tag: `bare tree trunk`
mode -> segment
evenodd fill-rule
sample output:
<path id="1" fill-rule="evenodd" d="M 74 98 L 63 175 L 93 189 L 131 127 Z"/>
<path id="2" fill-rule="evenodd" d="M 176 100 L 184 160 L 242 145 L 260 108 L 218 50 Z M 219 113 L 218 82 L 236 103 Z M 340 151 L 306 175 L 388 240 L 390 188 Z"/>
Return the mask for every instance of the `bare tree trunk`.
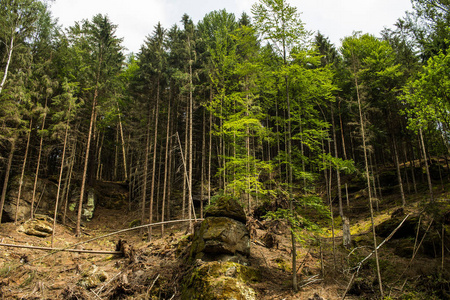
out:
<path id="1" fill-rule="evenodd" d="M 61 163 L 60 172 L 58 182 L 58 186 L 56 199 L 54 211 L 53 230 L 52 229 L 51 245 L 52 249 L 54 246 L 54 239 L 56 228 L 56 224 L 58 208 L 60 195 L 61 186 L 62 178 L 64 167 L 66 150 L 68 134 L 69 124 L 69 117 L 68 117 L 66 125 L 65 135 L 64 142 L 62 158 Z M 70 114 L 70 109 L 69 107 L 69 113 L 67 114 Z"/>
<path id="2" fill-rule="evenodd" d="M 428 184 L 430 196 L 430 201 L 433 202 L 434 200 L 433 189 L 431 179 L 428 162 L 425 145 L 421 128 L 419 128 L 419 136 L 421 144 L 421 147 L 423 151 L 424 160 L 427 177 Z"/>
<path id="3" fill-rule="evenodd" d="M 396 168 L 400 191 L 402 202 L 402 207 L 406 207 L 406 203 L 404 191 L 402 178 L 400 168 L 399 157 L 398 153 L 398 149 L 397 144 L 394 137 L 392 137 L 393 143 L 394 152 Z"/>
<path id="4" fill-rule="evenodd" d="M 75 163 L 76 147 L 76 142 L 74 142 L 72 148 L 72 150 L 70 160 L 70 166 L 69 170 L 66 175 L 65 184 L 65 186 L 63 192 L 64 206 L 64 210 L 62 224 L 66 225 L 66 220 L 67 212 L 69 197 L 69 193 L 71 182 L 74 164 Z"/>
<path id="5" fill-rule="evenodd" d="M 154 191 L 155 182 L 156 162 L 157 145 L 158 123 L 159 109 L 160 87 L 160 80 L 158 75 L 157 88 L 157 95 L 156 100 L 155 117 L 154 140 L 153 147 L 154 151 L 153 152 L 153 160 L 152 175 L 151 192 L 150 197 L 149 218 L 149 224 L 153 224 L 153 213 Z M 151 240 L 152 230 L 152 226 L 148 226 L 148 236 L 147 240 L 149 241 Z"/>
<path id="6" fill-rule="evenodd" d="M 201 204 L 200 213 L 200 218 L 203 218 L 203 206 L 204 195 L 203 197 L 204 191 L 204 172 L 205 166 L 206 144 L 205 146 L 206 140 L 206 122 L 205 109 L 203 109 L 203 120 L 202 141 L 202 148 L 201 169 L 201 178 L 200 199 Z"/>
<path id="7" fill-rule="evenodd" d="M 150 118 L 150 114 L 149 117 L 147 128 L 146 141 L 146 148 L 144 160 L 144 164 L 143 185 L 142 192 L 141 213 L 141 224 L 144 224 L 145 220 L 145 205 L 147 193 L 148 170 L 149 156 L 151 151 L 150 130 L 150 125 L 151 123 Z"/>
<path id="8" fill-rule="evenodd" d="M 371 223 L 372 227 L 375 256 L 377 272 L 377 277 L 378 277 L 380 293 L 382 299 L 384 296 L 379 261 L 377 246 L 375 227 L 374 220 L 374 214 L 372 201 L 372 197 L 370 177 L 368 158 L 366 143 L 365 135 L 364 122 L 362 111 L 361 99 L 360 98 L 358 81 L 355 75 L 355 84 L 357 95 L 359 114 L 361 132 L 362 136 L 365 165 L 366 178 L 367 182 L 369 199 L 369 203 L 371 219 Z"/>
<path id="9" fill-rule="evenodd" d="M 0 95 L 2 91 L 6 81 L 10 64 L 12 56 L 14 44 L 14 34 L 11 38 L 8 54 L 8 58 L 5 69 L 2 81 L 0 84 Z"/>
<path id="10" fill-rule="evenodd" d="M 124 179 L 125 181 L 128 180 L 128 175 L 127 168 L 128 168 L 127 164 L 125 146 L 123 129 L 119 107 L 117 107 L 118 111 L 119 122 L 119 126 L 121 135 L 122 151 L 123 155 L 124 173 Z"/>
<path id="11" fill-rule="evenodd" d="M 119 132 L 119 127 L 117 124 L 115 132 L 114 158 L 114 165 L 113 176 L 113 180 L 111 181 L 118 181 L 118 175 L 117 177 L 118 172 L 118 168 L 119 152 L 118 146 Z"/>
<path id="12" fill-rule="evenodd" d="M 210 205 L 211 201 L 211 175 L 212 149 L 212 111 L 210 111 L 209 120 L 209 150 L 208 161 L 209 159 L 208 166 L 208 205 Z M 211 101 L 212 99 L 212 92 L 211 94 Z"/>
<path id="13" fill-rule="evenodd" d="M 5 175 L 2 192 L 0 202 L 0 223 L 1 225 L 3 211 L 6 195 L 9 179 L 10 171 L 14 154 L 17 140 L 17 136 L 14 136 L 11 141 L 11 145 L 10 152 L 8 156 L 8 161 L 5 173 Z"/>
<path id="14" fill-rule="evenodd" d="M 34 181 L 32 196 L 31 203 L 31 211 L 30 218 L 33 219 L 33 217 L 35 198 L 37 186 L 38 177 L 40 165 L 41 156 L 42 156 L 43 139 L 43 135 L 41 135 L 39 149 L 37 163 Z M 40 129 L 44 130 L 45 128 L 45 124 L 47 113 L 47 99 L 46 99 L 42 124 Z"/>
<path id="15" fill-rule="evenodd" d="M 189 119 L 190 117 L 188 113 L 189 109 L 189 100 L 188 102 L 186 98 L 186 114 L 185 133 L 185 142 L 184 146 L 185 148 L 184 152 L 187 156 L 189 151 L 188 147 L 189 125 Z M 182 218 L 185 219 L 186 209 L 186 197 L 188 197 L 187 187 L 188 183 L 188 180 L 183 180 L 183 189 L 182 208 Z M 180 147 L 182 147 L 181 145 L 180 143 Z"/>
<path id="16" fill-rule="evenodd" d="M 171 103 L 170 98 L 169 96 L 168 109 L 167 118 L 166 135 L 165 156 L 164 171 L 163 196 L 162 201 L 161 218 L 161 222 L 164 223 L 165 219 L 165 209 L 166 201 L 167 181 L 167 175 L 169 166 L 168 162 L 169 146 L 169 139 L 170 139 L 169 135 L 170 131 L 171 109 Z M 164 224 L 162 224 L 161 229 L 161 237 L 165 236 L 164 235 Z"/>
<path id="17" fill-rule="evenodd" d="M 101 155 L 103 147 L 104 139 L 104 134 L 103 132 L 101 140 L 100 137 L 97 139 L 97 148 L 99 149 L 98 152 L 97 161 L 98 161 L 96 174 L 96 178 L 97 180 L 101 180 L 102 176 L 101 171 Z M 100 146 L 98 146 L 98 143 L 100 143 Z"/>
<path id="18" fill-rule="evenodd" d="M 24 156 L 22 168 L 21 175 L 19 183 L 19 187 L 17 201 L 16 206 L 15 219 L 14 224 L 17 224 L 19 207 L 20 200 L 22 189 L 24 175 L 27 159 L 30 141 L 32 126 L 32 120 L 30 120 L 30 126 L 29 131 L 27 135 L 27 142 L 25 154 Z"/>
<path id="19" fill-rule="evenodd" d="M 76 231 L 76 236 L 81 237 L 81 222 L 82 208 L 84 197 L 88 167 L 89 159 L 89 155 L 92 137 L 94 129 L 94 124 L 96 113 L 96 108 L 98 92 L 99 85 L 100 67 L 97 74 L 97 80 L 93 98 L 92 109 L 88 134 L 88 138 L 86 148 L 86 152 L 84 166 L 82 179 L 80 193 L 80 198 L 78 208 L 77 218 Z M 101 66 L 101 59 L 99 64 Z"/>
<path id="20" fill-rule="evenodd" d="M 189 195 L 189 211 L 188 216 L 189 220 L 189 230 L 191 233 L 193 229 L 192 218 L 192 208 L 193 206 L 192 193 L 193 163 L 193 84 L 192 63 L 191 59 L 189 65 L 190 80 L 190 84 L 189 107 L 189 116 L 190 114 L 189 123 L 189 184 L 188 182 L 189 187 L 188 191 Z"/>

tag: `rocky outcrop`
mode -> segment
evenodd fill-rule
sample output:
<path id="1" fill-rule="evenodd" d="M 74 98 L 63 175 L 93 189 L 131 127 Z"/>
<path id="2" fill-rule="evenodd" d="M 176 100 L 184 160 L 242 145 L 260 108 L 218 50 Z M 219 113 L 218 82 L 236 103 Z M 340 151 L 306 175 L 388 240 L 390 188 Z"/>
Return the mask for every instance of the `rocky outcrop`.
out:
<path id="1" fill-rule="evenodd" d="M 199 228 L 195 231 L 191 251 L 191 260 L 200 259 L 207 261 L 213 261 L 217 260 L 228 261 L 244 262 L 246 257 L 250 256 L 250 236 L 245 224 L 246 217 L 242 206 L 233 198 L 224 196 L 218 199 L 215 205 L 208 208 L 205 214 L 206 218 L 201 224 Z"/>
<path id="2" fill-rule="evenodd" d="M 51 209 L 56 198 L 57 186 L 52 182 L 45 180 L 38 179 L 36 188 L 34 209 L 38 209 L 38 213 L 44 213 Z M 21 192 L 17 214 L 18 221 L 24 220 L 30 218 L 31 214 L 31 206 L 34 184 L 34 176 L 24 176 L 22 185 Z M 20 176 L 12 178 L 4 208 L 5 219 L 11 221 L 15 219 L 20 180 Z"/>
<path id="3" fill-rule="evenodd" d="M 182 299 L 227 299 L 250 300 L 256 299 L 256 292 L 247 284 L 259 280 L 259 271 L 249 266 L 247 259 L 250 254 L 250 235 L 245 225 L 246 215 L 241 205 L 233 197 L 223 196 L 217 200 L 215 204 L 207 209 L 205 213 L 205 220 L 196 228 L 188 261 L 193 265 L 192 270 L 183 283 Z"/>

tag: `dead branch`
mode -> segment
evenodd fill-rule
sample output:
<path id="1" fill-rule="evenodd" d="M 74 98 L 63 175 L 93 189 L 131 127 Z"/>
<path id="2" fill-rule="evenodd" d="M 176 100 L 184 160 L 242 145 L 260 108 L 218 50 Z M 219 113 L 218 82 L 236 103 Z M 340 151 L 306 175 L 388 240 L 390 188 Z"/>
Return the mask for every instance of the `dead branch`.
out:
<path id="1" fill-rule="evenodd" d="M 356 270 L 352 276 L 350 281 L 345 292 L 344 293 L 341 299 L 344 300 L 349 289 L 351 285 L 356 274 L 358 274 L 360 269 L 364 262 L 368 259 L 375 253 L 375 248 L 372 252 L 361 261 L 358 264 L 356 268 Z M 409 213 L 402 221 L 390 234 L 385 240 L 376 247 L 376 251 L 377 250 L 386 242 L 389 241 L 392 237 L 403 224 L 410 215 Z"/>
<path id="2" fill-rule="evenodd" d="M 118 255 L 123 253 L 120 251 L 110 251 L 92 250 L 76 249 L 56 248 L 46 247 L 34 246 L 24 245 L 8 244 L 0 243 L 0 246 L 18 248 L 23 248 L 39 250 L 50 251 L 57 251 L 74 252 L 81 253 L 98 254 L 111 255 L 111 254 Z"/>

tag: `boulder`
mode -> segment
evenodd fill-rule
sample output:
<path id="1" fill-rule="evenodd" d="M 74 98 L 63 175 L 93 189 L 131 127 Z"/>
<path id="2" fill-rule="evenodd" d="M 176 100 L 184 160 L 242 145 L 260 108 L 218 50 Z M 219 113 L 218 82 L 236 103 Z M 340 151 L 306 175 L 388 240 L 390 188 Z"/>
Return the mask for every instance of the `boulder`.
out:
<path id="1" fill-rule="evenodd" d="M 193 270 L 185 279 L 183 285 L 181 299 L 227 300 L 231 299 L 242 300 L 256 300 L 256 293 L 249 285 L 249 283 L 259 282 L 261 276 L 258 270 L 250 267 L 231 262 L 210 262 L 204 263 Z"/>
<path id="2" fill-rule="evenodd" d="M 26 222 L 19 227 L 18 231 L 24 233 L 28 235 L 32 235 L 40 237 L 47 237 L 51 235 L 53 231 L 53 221 L 51 217 L 40 215 L 36 215 L 34 219 L 26 221 Z"/>
<path id="3" fill-rule="evenodd" d="M 192 248 L 191 257 L 200 258 L 199 254 L 208 254 L 208 256 L 212 256 L 224 254 L 231 255 L 235 255 L 239 254 L 245 256 L 249 256 L 250 252 L 250 240 L 249 233 L 244 224 L 240 222 L 227 217 L 207 217 L 202 223 L 199 229 L 195 232 Z"/>
<path id="4" fill-rule="evenodd" d="M 215 203 L 215 204 L 207 208 L 205 212 L 205 218 L 212 217 L 227 217 L 246 224 L 246 215 L 243 208 L 236 199 L 230 196 L 221 196 Z"/>
<path id="5" fill-rule="evenodd" d="M 89 189 L 87 192 L 87 199 L 85 203 L 83 205 L 82 213 L 82 217 L 89 221 L 93 218 L 94 214 L 95 206 L 95 194 L 93 189 Z"/>
<path id="6" fill-rule="evenodd" d="M 38 212 L 42 212 L 44 213 L 53 208 L 56 197 L 57 188 L 55 184 L 49 181 L 38 179 L 36 188 L 34 209 L 38 208 Z M 31 206 L 34 184 L 34 176 L 24 176 L 22 184 L 20 198 L 17 213 L 18 221 L 24 220 L 30 218 L 31 214 Z M 6 220 L 13 221 L 15 218 L 17 206 L 17 202 L 20 183 L 20 176 L 15 176 L 11 181 L 4 207 L 4 211 Z"/>

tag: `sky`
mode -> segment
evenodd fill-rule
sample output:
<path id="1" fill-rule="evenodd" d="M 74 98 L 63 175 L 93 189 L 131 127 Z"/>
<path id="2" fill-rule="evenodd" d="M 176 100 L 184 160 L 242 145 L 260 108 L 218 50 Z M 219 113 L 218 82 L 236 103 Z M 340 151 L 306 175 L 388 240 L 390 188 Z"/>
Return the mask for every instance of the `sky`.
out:
<path id="1" fill-rule="evenodd" d="M 112 23 L 118 25 L 116 36 L 124 39 L 123 46 L 127 48 L 126 52 L 138 52 L 146 37 L 153 33 L 155 25 L 159 22 L 167 29 L 175 24 L 181 25 L 180 20 L 185 12 L 197 23 L 208 13 L 215 10 L 226 9 L 227 12 L 235 13 L 237 20 L 244 11 L 251 17 L 251 6 L 258 0 L 126 0 L 56 0 L 50 4 L 53 16 L 59 19 L 59 24 L 65 28 L 71 26 L 77 21 L 88 19 L 99 13 L 108 15 Z M 301 19 L 307 30 L 315 32 L 319 31 L 339 48 L 342 38 L 351 35 L 355 31 L 360 31 L 378 36 L 384 28 L 393 28 L 393 24 L 400 18 L 404 16 L 406 11 L 412 11 L 410 0 L 287 0 L 290 5 L 296 7 L 301 14 Z"/>

